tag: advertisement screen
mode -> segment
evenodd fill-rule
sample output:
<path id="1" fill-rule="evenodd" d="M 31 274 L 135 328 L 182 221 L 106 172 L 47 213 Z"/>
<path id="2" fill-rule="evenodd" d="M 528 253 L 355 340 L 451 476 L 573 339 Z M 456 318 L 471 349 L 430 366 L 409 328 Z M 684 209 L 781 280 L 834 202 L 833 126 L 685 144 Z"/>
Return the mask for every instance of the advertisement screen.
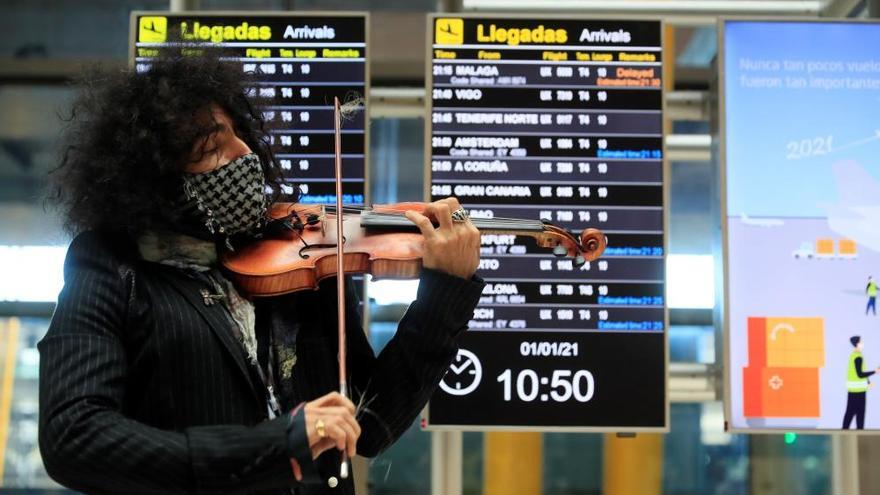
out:
<path id="1" fill-rule="evenodd" d="M 831 430 L 880 428 L 880 379 L 880 321 L 876 306 L 880 267 L 880 24 L 846 22 L 724 21 L 721 41 L 721 79 L 725 239 L 728 420 L 733 429 L 784 429 Z"/>

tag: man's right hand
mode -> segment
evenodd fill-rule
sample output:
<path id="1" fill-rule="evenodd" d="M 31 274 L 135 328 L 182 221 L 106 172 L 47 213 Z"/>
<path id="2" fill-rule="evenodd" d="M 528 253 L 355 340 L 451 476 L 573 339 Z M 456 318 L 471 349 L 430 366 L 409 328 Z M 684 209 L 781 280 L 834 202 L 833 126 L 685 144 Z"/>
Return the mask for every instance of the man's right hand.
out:
<path id="1" fill-rule="evenodd" d="M 334 447 L 352 457 L 356 454 L 356 443 L 361 431 L 360 427 L 355 417 L 356 408 L 352 402 L 337 392 L 332 392 L 313 401 L 307 402 L 304 407 L 306 430 L 313 459 L 318 457 L 323 452 Z M 319 436 L 317 426 L 320 419 L 324 425 L 324 437 Z"/>

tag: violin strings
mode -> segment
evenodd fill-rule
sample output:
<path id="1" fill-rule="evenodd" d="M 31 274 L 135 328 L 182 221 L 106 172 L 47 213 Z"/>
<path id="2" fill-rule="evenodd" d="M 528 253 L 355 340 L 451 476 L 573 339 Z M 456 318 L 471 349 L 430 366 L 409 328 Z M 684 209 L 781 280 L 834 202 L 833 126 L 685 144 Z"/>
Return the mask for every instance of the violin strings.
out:
<path id="1" fill-rule="evenodd" d="M 367 215 L 366 219 L 371 219 L 376 222 L 373 226 L 412 226 L 411 222 L 402 215 L 409 210 L 390 208 L 378 211 L 368 206 L 347 205 L 342 207 L 343 213 L 343 220 L 348 214 Z M 480 230 L 532 231 L 539 232 L 544 231 L 546 226 L 545 222 L 541 220 L 535 220 L 500 217 L 492 218 L 471 218 L 472 223 Z M 327 214 L 334 214 L 337 209 L 335 205 L 314 205 L 325 214 L 319 217 L 324 220 Z"/>
<path id="2" fill-rule="evenodd" d="M 475 219 L 471 219 L 472 223 L 486 225 L 498 225 L 517 226 L 528 227 L 543 228 L 544 224 L 539 221 L 516 219 L 488 219 L 479 218 Z M 402 216 L 396 215 L 374 214 L 370 214 L 370 218 L 376 218 L 391 221 L 397 221 L 401 223 L 411 223 L 409 220 Z"/>
<path id="3" fill-rule="evenodd" d="M 342 208 L 344 212 L 355 213 L 361 213 L 366 212 L 374 216 L 385 216 L 391 218 L 402 218 L 403 213 L 407 211 L 406 209 L 384 209 L 380 211 L 375 210 L 370 207 L 362 206 L 347 206 Z M 522 219 L 501 217 L 495 217 L 491 218 L 470 218 L 475 222 L 506 223 L 521 224 L 523 223 L 544 226 L 543 222 L 539 220 Z M 335 213 L 335 206 L 329 206 L 325 208 L 328 213 Z"/>
<path id="4" fill-rule="evenodd" d="M 494 229 L 505 230 L 519 230 L 544 231 L 544 224 L 538 221 L 522 220 L 517 219 L 509 220 L 483 219 L 472 219 L 473 224 L 478 228 L 484 230 L 490 230 Z M 368 218 L 372 218 L 376 221 L 386 225 L 411 225 L 411 222 L 403 217 L 397 215 L 377 214 L 371 214 Z"/>
<path id="5" fill-rule="evenodd" d="M 545 223 L 540 220 L 535 220 L 499 217 L 492 218 L 471 218 L 472 223 L 480 230 L 513 230 L 544 231 Z M 408 210 L 389 208 L 378 211 L 368 206 L 361 206 L 353 205 L 343 207 L 343 219 L 349 214 L 362 215 L 366 213 L 378 224 L 392 226 L 410 226 L 411 222 L 402 215 Z M 336 214 L 336 205 L 315 205 L 326 214 Z"/>
<path id="6" fill-rule="evenodd" d="M 535 220 L 499 217 L 492 218 L 471 218 L 472 223 L 480 230 L 539 231 L 545 231 L 546 223 L 541 220 Z M 407 209 L 401 209 L 389 208 L 378 211 L 368 206 L 347 205 L 342 207 L 343 213 L 343 220 L 348 213 L 362 215 L 366 213 L 380 225 L 395 226 L 411 226 L 411 222 L 403 216 Z M 326 215 L 336 213 L 336 205 L 315 205 L 316 208 L 320 208 L 324 214 L 319 217 L 324 219 Z"/>

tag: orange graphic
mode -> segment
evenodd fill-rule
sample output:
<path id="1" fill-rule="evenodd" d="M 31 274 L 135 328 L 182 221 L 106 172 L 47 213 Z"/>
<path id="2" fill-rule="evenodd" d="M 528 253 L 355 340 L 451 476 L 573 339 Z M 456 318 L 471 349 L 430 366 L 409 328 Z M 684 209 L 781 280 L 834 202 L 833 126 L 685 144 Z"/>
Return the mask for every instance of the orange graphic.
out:
<path id="1" fill-rule="evenodd" d="M 796 368 L 800 367 L 821 368 L 825 363 L 823 321 L 819 318 L 766 318 L 766 339 L 767 343 L 766 366 L 775 367 Z"/>
<path id="2" fill-rule="evenodd" d="M 834 244 L 834 239 L 821 238 L 816 240 L 816 256 L 820 258 L 823 257 L 832 257 L 835 255 Z"/>
<path id="3" fill-rule="evenodd" d="M 857 258 L 857 249 L 855 241 L 848 239 L 841 239 L 839 242 L 839 253 L 840 257 L 845 258 Z"/>
<path id="4" fill-rule="evenodd" d="M 749 417 L 820 417 L 819 384 L 819 368 L 795 368 L 753 367 L 749 366 L 743 369 L 745 395 L 744 400 L 744 416 Z"/>
<path id="5" fill-rule="evenodd" d="M 748 343 L 749 365 L 743 369 L 744 387 L 744 416 L 749 417 L 819 417 L 819 369 L 825 366 L 824 337 L 824 319 L 817 317 L 748 317 Z"/>

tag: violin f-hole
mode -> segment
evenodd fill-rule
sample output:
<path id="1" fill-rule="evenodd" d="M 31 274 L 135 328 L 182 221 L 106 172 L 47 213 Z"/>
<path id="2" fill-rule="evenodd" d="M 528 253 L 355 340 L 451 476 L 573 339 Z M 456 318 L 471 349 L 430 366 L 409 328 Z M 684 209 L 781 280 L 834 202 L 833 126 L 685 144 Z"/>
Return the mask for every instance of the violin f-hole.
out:
<path id="1" fill-rule="evenodd" d="M 309 259 L 309 255 L 304 253 L 311 249 L 317 249 L 336 248 L 338 244 L 308 244 L 302 237 L 300 239 L 304 245 L 299 252 L 299 256 L 303 259 Z M 342 239 L 344 246 L 346 243 L 346 238 L 344 235 Z"/>

